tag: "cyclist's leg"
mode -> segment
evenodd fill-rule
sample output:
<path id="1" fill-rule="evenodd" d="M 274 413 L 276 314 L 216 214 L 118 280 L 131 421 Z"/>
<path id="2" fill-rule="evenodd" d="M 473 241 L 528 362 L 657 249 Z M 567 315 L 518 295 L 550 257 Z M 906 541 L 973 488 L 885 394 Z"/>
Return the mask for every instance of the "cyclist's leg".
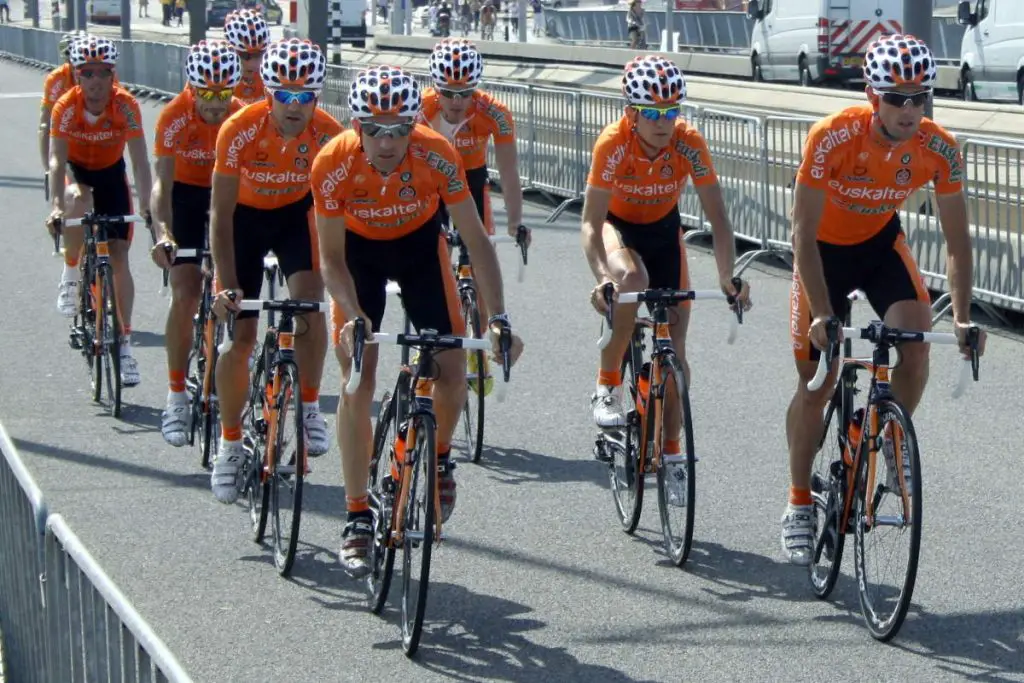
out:
<path id="1" fill-rule="evenodd" d="M 324 296 L 324 286 L 319 267 L 319 249 L 310 202 L 301 201 L 277 210 L 280 214 L 271 248 L 278 257 L 279 263 L 287 282 L 290 296 L 299 300 L 322 301 Z M 300 375 L 307 454 L 313 458 L 328 452 L 329 440 L 326 422 L 320 412 L 319 394 L 327 346 L 326 318 L 321 314 L 304 314 L 296 318 L 295 350 Z"/>
<path id="2" fill-rule="evenodd" d="M 367 482 L 373 443 L 371 417 L 371 407 L 375 389 L 378 345 L 364 346 L 360 385 L 352 395 L 346 395 L 343 389 L 351 373 L 351 359 L 340 345 L 340 332 L 346 321 L 336 302 L 332 301 L 332 340 L 336 356 L 342 371 L 342 387 L 338 404 L 336 428 L 342 463 L 342 474 L 346 497 L 347 521 L 342 533 L 342 543 L 339 553 L 339 561 L 348 573 L 356 577 L 365 575 L 369 568 L 367 559 L 372 536 L 372 526 L 367 494 Z M 373 331 L 379 331 L 385 308 L 387 279 L 386 259 L 395 258 L 385 251 L 391 243 L 369 240 L 349 231 L 346 236 L 346 262 L 354 284 L 360 308 L 370 317 L 369 323 Z"/>
<path id="3" fill-rule="evenodd" d="M 447 256 L 446 242 L 439 234 L 439 222 L 437 216 L 415 232 L 405 237 L 399 250 L 403 255 L 403 268 L 396 279 L 401 287 L 403 304 L 416 330 L 435 329 L 441 334 L 465 335 L 465 330 L 455 280 Z M 434 405 L 437 422 L 437 445 L 442 521 L 447 521 L 455 505 L 456 489 L 450 458 L 450 443 L 466 400 L 466 352 L 451 350 L 442 352 L 434 356 L 439 372 L 434 391 Z M 428 257 L 432 245 L 437 259 Z M 407 255 L 419 255 L 412 259 Z"/>
<path id="4" fill-rule="evenodd" d="M 84 228 L 80 226 L 70 227 L 64 226 L 61 231 L 64 244 L 64 262 L 59 287 L 57 303 L 58 310 L 66 317 L 72 317 L 77 313 L 79 303 L 78 288 L 80 284 L 81 274 L 79 268 L 84 242 Z M 81 182 L 74 182 L 70 178 L 65 191 L 65 218 L 79 218 L 93 209 L 93 196 L 91 187 Z"/>
<path id="5" fill-rule="evenodd" d="M 176 259 L 170 270 L 171 302 L 165 326 L 165 340 L 168 368 L 169 390 L 166 406 L 162 418 L 162 435 L 170 445 L 180 447 L 186 443 L 188 423 L 188 397 L 185 390 L 186 371 L 193 333 L 192 318 L 198 309 L 202 286 L 202 276 L 199 257 L 181 257 Z M 205 242 L 205 216 L 209 205 L 210 189 L 174 182 L 172 189 L 172 231 L 179 249 L 202 249 Z"/>
<path id="6" fill-rule="evenodd" d="M 595 422 L 599 427 L 613 427 L 625 425 L 625 417 L 617 391 L 622 384 L 621 369 L 622 359 L 633 333 L 638 304 L 615 304 L 610 343 L 600 352 L 600 363 L 595 394 L 592 398 L 592 409 Z M 648 288 L 649 276 L 643 259 L 637 249 L 637 238 L 645 226 L 629 223 L 610 214 L 603 228 L 603 239 L 610 275 L 622 292 L 642 291 Z"/>
<path id="7" fill-rule="evenodd" d="M 690 281 L 681 218 L 677 206 L 659 223 L 650 226 L 650 234 L 640 253 L 648 270 L 651 288 L 669 288 L 690 289 Z M 686 301 L 669 309 L 670 331 L 673 347 L 682 366 L 685 382 L 689 385 L 691 375 L 686 353 L 686 338 L 690 316 L 691 302 Z M 681 455 L 680 437 L 682 425 L 682 411 L 676 390 L 666 394 L 665 408 L 663 452 L 665 456 Z"/>
<path id="8" fill-rule="evenodd" d="M 237 313 L 233 335 L 233 342 L 229 350 L 218 358 L 215 377 L 222 429 L 220 448 L 211 473 L 211 487 L 215 496 L 220 502 L 231 503 L 237 499 L 238 491 L 235 485 L 235 476 L 244 459 L 242 443 L 242 417 L 249 386 L 249 371 L 248 362 L 256 342 L 259 314 L 256 310 Z M 262 289 L 263 277 L 263 257 L 269 250 L 266 212 L 239 204 L 234 214 L 234 255 L 237 280 L 244 298 L 258 298 Z"/>

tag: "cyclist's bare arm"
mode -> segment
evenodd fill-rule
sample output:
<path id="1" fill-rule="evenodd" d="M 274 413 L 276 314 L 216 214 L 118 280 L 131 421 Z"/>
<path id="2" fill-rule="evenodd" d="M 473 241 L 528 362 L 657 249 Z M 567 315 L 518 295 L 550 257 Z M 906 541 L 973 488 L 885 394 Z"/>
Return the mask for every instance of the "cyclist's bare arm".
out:
<path id="1" fill-rule="evenodd" d="M 210 238 L 212 254 L 218 279 L 223 289 L 238 289 L 239 284 L 235 267 L 233 229 L 233 217 L 237 203 L 240 181 L 239 176 L 229 176 L 214 172 L 212 180 Z"/>
<path id="2" fill-rule="evenodd" d="M 494 315 L 505 312 L 500 266 L 494 249 L 478 214 L 475 203 L 471 197 L 449 206 L 448 210 L 469 253 L 477 283 L 487 311 Z"/>
<path id="3" fill-rule="evenodd" d="M 50 123 L 52 107 L 48 106 L 42 106 L 41 108 L 39 125 L 38 130 L 38 137 L 40 157 L 44 171 L 48 171 L 49 167 L 50 127 Z"/>
<path id="4" fill-rule="evenodd" d="M 175 165 L 175 156 L 170 156 L 156 158 L 155 162 L 156 176 L 153 188 L 151 205 L 157 240 L 169 239 L 173 240 L 172 219 L 172 193 Z"/>
<path id="5" fill-rule="evenodd" d="M 972 247 L 966 198 L 963 192 L 936 196 L 939 217 L 947 248 L 947 270 L 952 300 L 953 312 L 955 322 L 965 324 L 969 322 L 973 282 L 973 268 Z"/>
<path id="6" fill-rule="evenodd" d="M 607 258 L 603 240 L 603 231 L 612 195 L 611 191 L 588 185 L 585 192 L 582 216 L 581 236 L 583 248 L 596 281 L 600 283 L 612 280 L 608 271 Z"/>
<path id="7" fill-rule="evenodd" d="M 835 314 L 831 307 L 821 259 L 817 246 L 817 237 L 826 202 L 825 191 L 809 187 L 797 181 L 794 198 L 793 229 L 793 246 L 795 266 L 799 273 L 801 286 L 806 294 L 813 318 L 826 317 Z"/>
<path id="8" fill-rule="evenodd" d="M 148 151 L 145 136 L 141 136 L 127 140 L 127 150 L 131 160 L 134 177 L 139 197 L 141 214 L 144 215 L 150 212 L 150 203 L 153 187 L 152 175 L 148 158 Z"/>
<path id="9" fill-rule="evenodd" d="M 703 209 L 711 224 L 716 262 L 718 269 L 720 280 L 724 281 L 732 278 L 735 255 L 735 241 L 733 231 L 728 216 L 720 185 L 716 182 L 695 187 Z"/>
<path id="10" fill-rule="evenodd" d="M 508 219 L 509 234 L 514 234 L 517 228 L 522 222 L 522 215 L 523 201 L 521 184 L 518 167 L 516 143 L 495 144 L 495 158 L 501 184 L 502 195 Z"/>
<path id="11" fill-rule="evenodd" d="M 54 138 L 49 145 L 49 173 L 50 195 L 53 208 L 63 212 L 65 208 L 65 201 L 64 192 L 66 168 L 68 153 L 68 145 L 67 140 L 60 138 Z"/>
<path id="12" fill-rule="evenodd" d="M 359 304 L 354 282 L 347 266 L 345 251 L 345 240 L 346 228 L 344 218 L 323 216 L 317 212 L 316 223 L 319 241 L 321 270 L 327 291 L 340 308 L 346 320 L 354 320 L 360 317 L 365 317 Z"/>

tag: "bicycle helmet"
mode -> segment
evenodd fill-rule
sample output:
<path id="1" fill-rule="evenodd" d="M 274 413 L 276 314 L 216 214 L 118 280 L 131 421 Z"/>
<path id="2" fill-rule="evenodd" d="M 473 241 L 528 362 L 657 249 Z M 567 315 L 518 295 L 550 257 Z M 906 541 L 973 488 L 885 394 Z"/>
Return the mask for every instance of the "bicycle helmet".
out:
<path id="1" fill-rule="evenodd" d="M 626 64 L 622 81 L 622 91 L 628 103 L 632 105 L 647 105 L 682 104 L 686 98 L 686 85 L 683 73 L 673 62 L 659 56 L 650 55 L 642 57 L 638 57 Z"/>
<path id="2" fill-rule="evenodd" d="M 436 45 L 429 59 L 430 74 L 436 86 L 441 87 L 461 85 L 470 86 L 476 86 L 482 77 L 483 67 L 482 57 L 474 44 L 465 39 L 446 39 Z"/>
<path id="3" fill-rule="evenodd" d="M 70 32 L 63 35 L 59 41 L 58 50 L 61 57 L 65 60 L 70 60 L 71 48 L 75 41 L 88 37 L 88 34 L 84 31 L 80 30 L 78 31 Z"/>
<path id="4" fill-rule="evenodd" d="M 70 58 L 73 67 L 80 68 L 90 65 L 107 65 L 112 67 L 116 66 L 118 55 L 117 46 L 111 41 L 105 38 L 93 36 L 86 36 L 71 43 Z"/>
<path id="5" fill-rule="evenodd" d="M 242 74 L 241 61 L 232 46 L 225 41 L 202 41 L 191 47 L 186 59 L 185 69 L 188 83 L 196 88 L 233 88 L 240 82 Z"/>
<path id="6" fill-rule="evenodd" d="M 864 78 L 873 88 L 891 88 L 909 84 L 919 85 L 925 88 L 933 88 L 937 78 L 937 71 L 933 54 L 926 44 L 911 35 L 901 35 L 897 34 L 880 39 L 870 46 L 865 57 Z"/>
<path id="7" fill-rule="evenodd" d="M 382 115 L 396 115 L 406 117 L 414 117 L 420 112 L 421 96 L 419 86 L 413 78 L 397 67 L 383 65 L 361 71 L 353 80 L 349 98 L 349 105 L 352 118 L 359 119 Z"/>
<path id="8" fill-rule="evenodd" d="M 327 64 L 326 57 L 317 45 L 308 40 L 293 38 L 273 42 L 268 47 L 261 60 L 260 75 L 266 88 L 283 87 L 299 87 L 311 90 L 321 90 L 325 84 L 327 72 Z"/>
<path id="9" fill-rule="evenodd" d="M 244 9 L 229 13 L 225 20 L 224 30 L 226 39 L 237 50 L 243 52 L 258 52 L 264 50 L 270 41 L 270 30 L 263 16 L 252 10 Z"/>

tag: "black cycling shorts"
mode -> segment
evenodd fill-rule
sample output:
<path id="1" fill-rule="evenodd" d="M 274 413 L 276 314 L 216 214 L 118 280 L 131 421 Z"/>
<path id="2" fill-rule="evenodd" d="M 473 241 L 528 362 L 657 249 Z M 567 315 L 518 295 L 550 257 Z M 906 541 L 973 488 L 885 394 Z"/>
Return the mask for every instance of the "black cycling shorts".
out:
<path id="1" fill-rule="evenodd" d="M 373 240 L 348 231 L 345 237 L 346 263 L 353 279 L 360 308 L 370 319 L 373 331 L 379 331 L 386 307 L 386 286 L 389 279 L 400 286 L 403 306 L 415 330 L 434 329 L 439 333 L 463 335 L 465 331 L 454 276 L 450 265 L 446 242 L 441 234 L 440 213 L 410 234 L 391 240 Z M 334 344 L 338 344 L 345 319 L 337 305 L 332 304 L 332 313 Z"/>
<path id="2" fill-rule="evenodd" d="M 207 249 L 207 219 L 210 206 L 211 188 L 197 186 L 175 181 L 172 187 L 172 231 L 174 239 L 180 249 Z M 180 257 L 175 259 L 174 265 L 192 264 L 197 265 L 201 260 L 197 257 Z"/>
<path id="3" fill-rule="evenodd" d="M 901 227 L 899 215 L 895 214 L 880 232 L 862 243 L 851 245 L 838 245 L 817 241 L 832 311 L 843 321 L 850 312 L 849 293 L 862 289 L 879 320 L 884 319 L 886 312 L 895 303 L 908 300 L 930 303 L 930 297 Z M 798 360 L 818 361 L 820 353 L 809 340 L 808 332 L 812 318 L 810 307 L 802 288 L 798 272 L 794 270 L 791 292 L 791 332 L 794 354 Z"/>
<path id="4" fill-rule="evenodd" d="M 87 169 L 71 161 L 66 162 L 74 182 L 92 190 L 94 212 L 103 216 L 130 215 L 134 212 L 130 188 L 128 181 L 124 159 L 120 158 L 118 162 L 109 167 L 97 170 Z M 107 227 L 108 238 L 125 240 L 131 242 L 134 224 L 121 222 Z"/>
<path id="5" fill-rule="evenodd" d="M 490 235 L 494 235 L 494 221 L 489 186 L 489 175 L 487 167 L 484 166 L 476 169 L 467 169 L 466 174 L 468 188 L 486 232 Z M 449 214 L 442 200 L 439 205 L 439 214 L 442 224 L 449 223 Z"/>
<path id="6" fill-rule="evenodd" d="M 234 251 L 236 276 L 244 298 L 254 299 L 260 297 L 264 276 L 263 258 L 272 250 L 276 256 L 281 270 L 286 278 L 297 272 L 308 271 L 319 271 L 319 255 L 312 208 L 312 193 L 307 193 L 302 199 L 282 207 L 271 209 L 259 209 L 241 204 L 237 204 L 234 216 Z M 258 311 L 243 311 L 236 316 L 241 319 L 258 317 Z"/>
<path id="7" fill-rule="evenodd" d="M 682 222 L 678 207 L 674 207 L 663 217 L 649 224 L 639 224 L 626 221 L 609 212 L 605 221 L 614 228 L 618 237 L 619 247 L 631 250 L 638 254 L 648 276 L 648 287 L 654 289 L 686 289 L 690 287 L 685 245 L 683 241 Z M 683 304 L 688 306 L 689 302 Z"/>

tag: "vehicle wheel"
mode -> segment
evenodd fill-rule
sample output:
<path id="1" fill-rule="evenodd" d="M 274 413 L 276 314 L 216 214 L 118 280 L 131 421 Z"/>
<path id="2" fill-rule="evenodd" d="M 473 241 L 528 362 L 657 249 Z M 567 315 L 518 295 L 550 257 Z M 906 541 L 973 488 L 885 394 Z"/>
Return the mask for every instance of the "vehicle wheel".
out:
<path id="1" fill-rule="evenodd" d="M 759 55 L 754 55 L 752 59 L 752 79 L 756 82 L 764 82 L 763 74 Z"/>
<path id="2" fill-rule="evenodd" d="M 1017 83 L 1018 95 L 1018 103 L 1024 106 L 1024 70 L 1018 73 Z"/>
<path id="3" fill-rule="evenodd" d="M 977 97 L 972 75 L 970 69 L 965 68 L 961 77 L 961 89 L 963 100 L 969 102 L 977 102 Z"/>
<path id="4" fill-rule="evenodd" d="M 801 60 L 799 67 L 799 82 L 802 87 L 812 87 L 813 83 L 809 68 L 804 60 Z"/>

